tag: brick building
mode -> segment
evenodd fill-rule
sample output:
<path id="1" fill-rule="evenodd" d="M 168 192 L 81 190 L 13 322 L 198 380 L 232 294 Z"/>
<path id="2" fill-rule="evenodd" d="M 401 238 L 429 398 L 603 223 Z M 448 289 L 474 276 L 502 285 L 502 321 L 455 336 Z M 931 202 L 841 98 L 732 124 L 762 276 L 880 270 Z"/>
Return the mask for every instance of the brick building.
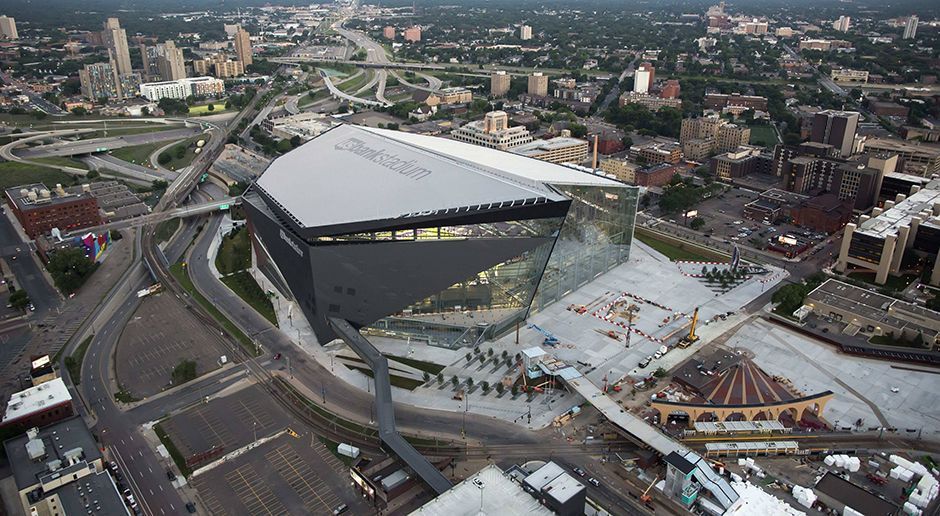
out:
<path id="1" fill-rule="evenodd" d="M 81 191 L 77 193 L 67 192 L 58 184 L 51 190 L 41 183 L 10 188 L 5 191 L 7 201 L 28 236 L 34 238 L 49 231 L 54 228 L 58 228 L 64 232 L 98 225 L 103 222 L 96 198 L 89 192 Z"/>
<path id="2" fill-rule="evenodd" d="M 834 193 L 825 193 L 804 200 L 789 210 L 789 215 L 795 225 L 821 232 L 833 233 L 839 230 L 852 219 L 853 213 L 851 201 L 841 199 Z"/>
<path id="3" fill-rule="evenodd" d="M 640 169 L 635 171 L 635 183 L 638 186 L 653 187 L 662 187 L 669 183 L 672 178 L 681 170 L 681 166 L 665 163 L 661 163 L 651 167 Z"/>
<path id="4" fill-rule="evenodd" d="M 74 412 L 71 395 L 60 377 L 12 394 L 8 401 L 1 426 L 5 428 L 15 428 L 21 430 L 36 427 L 41 427 L 72 416 Z"/>

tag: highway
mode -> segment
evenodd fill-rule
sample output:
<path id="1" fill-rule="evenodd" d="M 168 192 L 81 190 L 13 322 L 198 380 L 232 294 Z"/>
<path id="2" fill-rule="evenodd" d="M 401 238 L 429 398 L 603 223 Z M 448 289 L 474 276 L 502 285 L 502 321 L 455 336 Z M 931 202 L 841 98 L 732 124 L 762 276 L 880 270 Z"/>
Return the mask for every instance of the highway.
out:
<path id="1" fill-rule="evenodd" d="M 364 104 L 370 106 L 381 106 L 386 105 L 381 102 L 365 99 L 348 94 L 338 89 L 333 83 L 330 77 L 324 71 L 320 70 L 320 74 L 323 79 L 325 84 L 333 96 L 339 98 L 346 100 L 352 103 Z"/>
<path id="2" fill-rule="evenodd" d="M 125 147 L 143 145 L 163 141 L 187 139 L 199 133 L 197 126 L 129 135 L 85 139 L 72 141 L 64 141 L 48 144 L 35 146 L 17 153 L 18 157 L 29 158 L 52 156 L 70 156 L 100 152 L 104 149 L 108 151 Z"/>

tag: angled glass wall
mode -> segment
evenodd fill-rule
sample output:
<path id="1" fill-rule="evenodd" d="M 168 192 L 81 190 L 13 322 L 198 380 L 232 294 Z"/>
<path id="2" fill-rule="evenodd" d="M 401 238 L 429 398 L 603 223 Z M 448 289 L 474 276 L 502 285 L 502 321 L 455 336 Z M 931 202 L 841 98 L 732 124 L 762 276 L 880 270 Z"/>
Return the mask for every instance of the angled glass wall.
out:
<path id="1" fill-rule="evenodd" d="M 639 189 L 635 187 L 623 186 L 616 187 L 552 185 L 573 201 L 531 307 L 533 313 L 538 311 L 629 259 L 629 254 L 634 231 Z"/>
<path id="2" fill-rule="evenodd" d="M 563 218 L 555 218 L 488 223 L 454 227 L 417 229 L 411 239 L 433 238 L 440 233 L 440 239 L 534 239 L 531 249 L 453 285 L 439 293 L 414 304 L 400 313 L 372 324 L 368 331 L 374 335 L 411 338 L 446 347 L 468 346 L 498 334 L 525 318 L 561 227 Z"/>

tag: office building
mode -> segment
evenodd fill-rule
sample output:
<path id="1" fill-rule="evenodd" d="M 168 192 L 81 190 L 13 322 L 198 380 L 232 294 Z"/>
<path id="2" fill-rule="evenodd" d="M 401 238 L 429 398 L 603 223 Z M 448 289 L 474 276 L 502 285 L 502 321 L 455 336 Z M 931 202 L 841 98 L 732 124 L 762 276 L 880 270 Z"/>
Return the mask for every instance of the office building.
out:
<path id="1" fill-rule="evenodd" d="M 767 111 L 767 97 L 757 96 L 742 95 L 738 93 L 727 94 L 713 93 L 706 93 L 704 99 L 704 105 L 707 109 L 724 110 L 728 108 L 737 108 Z"/>
<path id="2" fill-rule="evenodd" d="M 655 69 L 650 62 L 644 62 L 634 71 L 634 85 L 633 92 L 643 94 L 649 93 L 654 82 L 655 73 Z"/>
<path id="3" fill-rule="evenodd" d="M 631 146 L 629 150 L 629 154 L 632 159 L 646 165 L 654 165 L 660 163 L 678 163 L 682 158 L 681 145 L 677 142 L 655 141 Z"/>
<path id="4" fill-rule="evenodd" d="M 451 137 L 455 140 L 493 149 L 506 150 L 531 142 L 533 139 L 528 130 L 523 126 L 508 127 L 508 115 L 503 111 L 493 111 L 486 114 L 483 120 L 473 121 L 451 131 Z"/>
<path id="5" fill-rule="evenodd" d="M 165 81 L 140 84 L 140 96 L 152 101 L 158 101 L 163 98 L 178 99 L 185 99 L 190 96 L 205 97 L 222 95 L 225 91 L 224 81 L 210 77 L 195 77 L 171 81 Z"/>
<path id="6" fill-rule="evenodd" d="M 104 25 L 104 29 L 102 33 L 102 40 L 111 52 L 114 63 L 115 69 L 118 75 L 128 75 L 133 73 L 126 33 L 125 29 L 121 28 L 118 18 L 108 18 Z"/>
<path id="7" fill-rule="evenodd" d="M 566 136 L 560 136 L 544 140 L 540 139 L 512 148 L 509 152 L 554 163 L 567 163 L 582 164 L 588 159 L 589 146 L 587 141 Z"/>
<path id="8" fill-rule="evenodd" d="M 234 35 L 234 45 L 238 61 L 246 68 L 253 63 L 253 51 L 250 39 L 250 35 L 247 31 L 240 27 Z"/>
<path id="9" fill-rule="evenodd" d="M 504 97 L 509 92 L 511 84 L 511 76 L 505 71 L 500 70 L 498 71 L 494 71 L 491 75 L 490 94 L 494 97 Z"/>
<path id="10" fill-rule="evenodd" d="M 260 269 L 287 298 L 295 300 L 321 343 L 332 341 L 347 323 L 367 331 L 421 339 L 435 345 L 454 347 L 474 344 L 510 331 L 532 313 L 628 259 L 636 206 L 637 190 L 590 172 L 437 137 L 342 124 L 274 161 L 244 196 L 251 238 Z M 440 313 L 473 312 L 474 317 L 440 318 Z"/>
<path id="11" fill-rule="evenodd" d="M 45 426 L 72 416 L 74 412 L 71 396 L 62 378 L 56 378 L 13 394 L 8 401 L 1 425 L 3 428 L 24 431 L 30 428 Z"/>
<path id="12" fill-rule="evenodd" d="M 472 92 L 468 89 L 463 87 L 455 86 L 456 87 L 442 88 L 435 94 L 439 99 L 439 103 L 443 105 L 460 104 L 468 103 L 472 101 Z"/>
<path id="13" fill-rule="evenodd" d="M 717 177 L 724 180 L 730 180 L 735 178 L 744 177 L 753 173 L 765 172 L 770 166 L 772 162 L 769 155 L 764 155 L 754 149 L 746 149 L 730 151 L 713 157 L 709 160 L 710 172 Z"/>
<path id="14" fill-rule="evenodd" d="M 932 264 L 932 273 L 929 280 L 930 285 L 940 286 L 940 187 L 940 180 L 933 180 L 923 188 L 914 187 L 908 195 L 900 194 L 893 200 L 884 201 L 883 207 L 872 208 L 871 216 L 861 215 L 858 224 L 846 225 L 836 269 L 842 273 L 852 267 L 876 272 L 875 282 L 882 285 L 886 283 L 888 275 L 895 275 L 902 272 L 901 263 L 906 252 L 911 252 L 924 258 L 927 264 Z"/>
<path id="15" fill-rule="evenodd" d="M 10 40 L 14 40 L 19 39 L 15 19 L 4 15 L 0 17 L 0 37 Z"/>
<path id="16" fill-rule="evenodd" d="M 619 98 L 618 103 L 620 107 L 630 104 L 638 104 L 643 106 L 652 111 L 656 111 L 665 107 L 680 109 L 682 104 L 681 99 L 674 97 L 665 97 L 653 95 L 646 93 L 640 93 L 629 91 L 622 94 Z"/>
<path id="17" fill-rule="evenodd" d="M 105 471 L 102 453 L 97 442 L 80 417 L 74 416 L 40 428 L 32 428 L 25 433 L 4 442 L 4 447 L 12 472 L 13 481 L 23 514 L 42 516 L 89 514 L 129 515 L 128 509 L 111 476 Z"/>
<path id="18" fill-rule="evenodd" d="M 219 53 L 204 59 L 195 60 L 192 62 L 194 73 L 199 76 L 213 75 L 218 78 L 229 78 L 244 75 L 245 71 L 244 65 L 241 61 L 229 59 L 226 55 Z"/>
<path id="19" fill-rule="evenodd" d="M 856 70 L 845 68 L 838 68 L 832 70 L 830 73 L 830 77 L 834 82 L 841 83 L 849 83 L 864 84 L 868 82 L 869 76 L 869 72 L 864 70 Z"/>
<path id="20" fill-rule="evenodd" d="M 234 38 L 237 33 L 241 28 L 240 24 L 223 24 L 223 29 L 225 33 L 227 38 Z"/>
<path id="21" fill-rule="evenodd" d="M 502 516 L 553 516 L 557 513 L 542 504 L 509 475 L 494 464 L 489 464 L 465 480 L 455 485 L 449 490 L 426 503 L 410 514 L 410 516 L 439 515 L 458 515 L 467 514 L 468 508 L 473 507 L 477 514 L 498 514 Z"/>
<path id="22" fill-rule="evenodd" d="M 634 184 L 645 187 L 662 187 L 668 184 L 673 178 L 681 170 L 680 166 L 670 163 L 661 163 L 636 170 L 634 174 L 635 179 Z"/>
<path id="23" fill-rule="evenodd" d="M 177 48 L 174 42 L 169 40 L 164 43 L 156 45 L 157 61 L 157 66 L 160 76 L 163 81 L 175 81 L 186 78 L 186 69 L 182 49 Z"/>
<path id="24" fill-rule="evenodd" d="M 617 179 L 628 184 L 636 184 L 636 171 L 642 167 L 638 164 L 629 160 L 612 158 L 601 160 L 599 166 L 600 170 L 607 174 L 612 175 Z"/>
<path id="25" fill-rule="evenodd" d="M 403 39 L 407 42 L 416 43 L 421 41 L 421 27 L 417 26 L 413 26 L 405 29 Z"/>
<path id="26" fill-rule="evenodd" d="M 534 72 L 528 77 L 527 88 L 527 92 L 529 95 L 540 96 L 548 96 L 548 77 L 540 72 Z"/>
<path id="27" fill-rule="evenodd" d="M 385 39 L 394 40 L 396 36 L 396 31 L 394 27 L 392 26 L 386 26 L 383 30 L 383 36 Z"/>
<path id="28" fill-rule="evenodd" d="M 849 30 L 851 22 L 851 17 L 842 15 L 832 25 L 833 29 L 840 32 L 846 32 Z"/>
<path id="29" fill-rule="evenodd" d="M 739 146 L 748 145 L 750 137 L 750 127 L 731 123 L 717 116 L 712 116 L 683 119 L 680 128 L 680 142 L 683 147 L 683 151 L 687 158 L 696 160 L 703 159 L 713 152 L 729 152 L 737 150 Z"/>
<path id="30" fill-rule="evenodd" d="M 908 19 L 903 32 L 902 39 L 914 39 L 916 36 L 919 20 L 917 15 L 911 15 Z"/>
<path id="31" fill-rule="evenodd" d="M 851 156 L 857 132 L 859 113 L 855 112 L 827 110 L 814 114 L 810 141 L 818 143 L 831 145 L 839 152 L 838 156 L 845 157 Z"/>
<path id="32" fill-rule="evenodd" d="M 64 233 L 69 231 L 98 225 L 102 223 L 97 201 L 89 192 L 74 193 L 65 191 L 59 183 L 51 190 L 41 183 L 8 188 L 5 192 L 8 204 L 27 235 L 31 238 L 47 233 L 56 227 Z"/>
<path id="33" fill-rule="evenodd" d="M 678 99 L 681 93 L 681 89 L 679 81 L 674 79 L 671 79 L 666 81 L 662 88 L 660 92 L 660 97 L 667 99 Z"/>
<path id="34" fill-rule="evenodd" d="M 868 138 L 863 142 L 860 151 L 864 152 L 896 154 L 901 158 L 898 172 L 929 178 L 935 174 L 940 174 L 940 145 L 906 141 L 890 138 Z"/>
<path id="35" fill-rule="evenodd" d="M 728 152 L 733 151 L 744 145 L 748 144 L 750 137 L 750 128 L 744 125 L 728 123 L 722 124 L 718 127 L 716 142 L 716 150 L 719 152 Z"/>
<path id="36" fill-rule="evenodd" d="M 532 27 L 527 25 L 520 25 L 520 40 L 528 40 L 532 39 Z"/>

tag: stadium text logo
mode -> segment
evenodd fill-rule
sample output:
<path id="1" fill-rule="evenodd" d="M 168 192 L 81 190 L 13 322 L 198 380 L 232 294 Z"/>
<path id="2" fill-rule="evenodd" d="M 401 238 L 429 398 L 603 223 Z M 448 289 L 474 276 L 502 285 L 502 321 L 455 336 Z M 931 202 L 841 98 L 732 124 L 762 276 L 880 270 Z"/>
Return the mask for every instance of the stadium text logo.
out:
<path id="1" fill-rule="evenodd" d="M 349 152 L 366 159 L 383 167 L 415 180 L 419 180 L 431 175 L 432 171 L 417 165 L 415 160 L 403 160 L 396 155 L 388 152 L 384 149 L 378 149 L 367 146 L 364 141 L 357 138 L 350 137 L 334 145 L 336 150 Z"/>
<path id="2" fill-rule="evenodd" d="M 288 244 L 299 256 L 303 257 L 303 253 L 299 245 L 291 238 L 285 233 L 282 228 L 280 231 L 280 238 Z"/>

